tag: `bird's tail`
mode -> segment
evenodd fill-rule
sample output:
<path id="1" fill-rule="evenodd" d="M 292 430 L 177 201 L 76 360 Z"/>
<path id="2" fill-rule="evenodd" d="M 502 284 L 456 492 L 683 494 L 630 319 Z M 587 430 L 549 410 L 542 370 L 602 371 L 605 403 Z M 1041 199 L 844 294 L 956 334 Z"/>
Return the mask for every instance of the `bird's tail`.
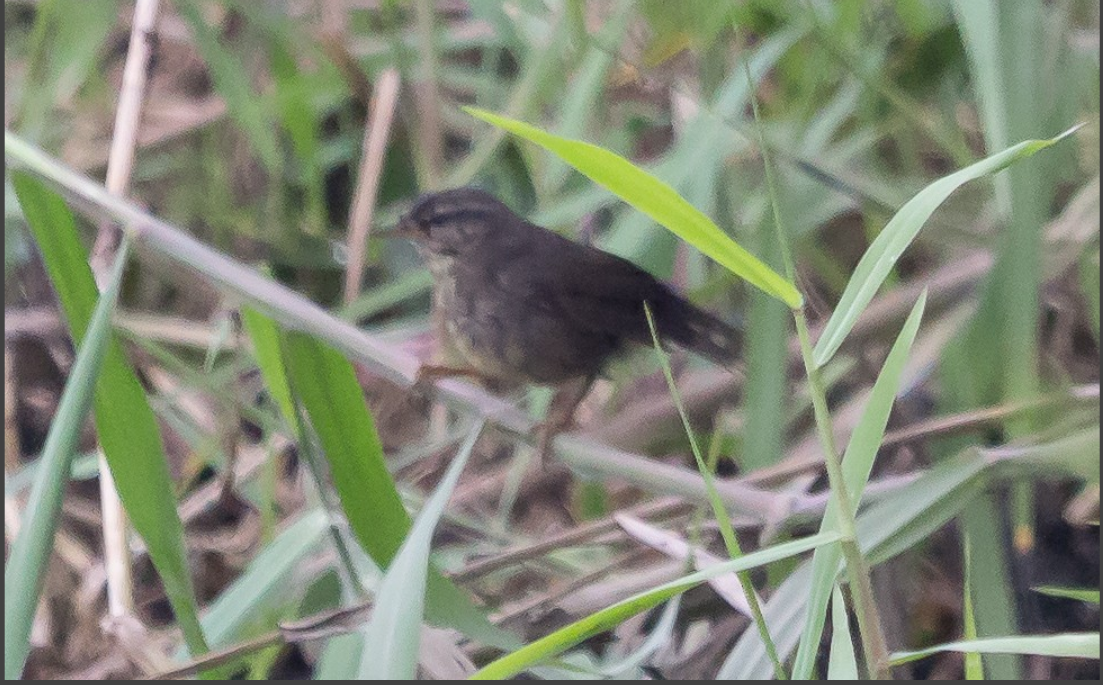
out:
<path id="1" fill-rule="evenodd" d="M 652 310 L 660 337 L 688 350 L 698 353 L 719 365 L 729 367 L 740 358 L 742 351 L 742 333 L 737 328 L 722 321 L 713 315 L 691 304 L 675 294 L 670 293 L 670 298 Z"/>

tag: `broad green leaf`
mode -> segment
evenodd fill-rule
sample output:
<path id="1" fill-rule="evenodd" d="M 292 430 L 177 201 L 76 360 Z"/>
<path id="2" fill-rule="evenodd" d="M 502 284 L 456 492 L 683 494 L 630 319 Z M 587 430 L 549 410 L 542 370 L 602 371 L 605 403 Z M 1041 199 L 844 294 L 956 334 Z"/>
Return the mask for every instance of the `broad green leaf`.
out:
<path id="1" fill-rule="evenodd" d="M 988 638 L 949 643 L 922 650 L 897 652 L 891 655 L 892 662 L 897 665 L 910 662 L 943 652 L 975 652 L 987 654 L 1011 654 L 1098 659 L 1100 652 L 1100 633 L 1071 633 L 1037 636 L 1015 636 Z"/>
<path id="2" fill-rule="evenodd" d="M 966 182 L 998 172 L 1014 163 L 1056 143 L 1073 133 L 1075 128 L 1047 140 L 1029 140 L 1009 148 L 930 184 L 904 205 L 889 222 L 863 255 L 815 347 L 813 358 L 817 367 L 821 367 L 830 360 L 840 347 L 859 317 L 881 286 L 902 254 L 913 241 L 931 214 L 958 188 Z"/>
<path id="3" fill-rule="evenodd" d="M 35 479 L 23 515 L 19 532 L 12 544 L 11 553 L 6 565 L 4 590 L 5 678 L 11 680 L 20 678 L 30 647 L 30 633 L 58 523 L 62 498 L 79 438 L 95 392 L 97 378 L 111 338 L 111 316 L 115 307 L 130 244 L 125 241 L 118 253 L 110 282 L 96 305 L 46 438 Z"/>
<path id="4" fill-rule="evenodd" d="M 317 434 L 329 465 L 342 508 L 357 539 L 363 548 L 382 569 L 389 566 L 410 529 L 410 521 L 385 462 L 382 446 L 351 364 L 335 349 L 304 333 L 289 330 L 283 338 L 285 368 L 292 390 L 297 394 Z M 428 576 L 426 616 L 429 622 L 457 628 L 470 637 L 488 644 L 508 648 L 516 643 L 515 638 L 493 625 L 459 588 L 433 569 Z"/>
<path id="5" fill-rule="evenodd" d="M 858 667 L 846 607 L 842 593 L 837 584 L 832 591 L 831 611 L 832 617 L 832 632 L 830 652 L 828 663 L 828 680 L 838 680 L 855 681 L 859 680 Z"/>
<path id="6" fill-rule="evenodd" d="M 288 330 L 283 338 L 285 368 L 291 387 L 302 403 L 319 438 L 332 473 L 333 481 L 350 526 L 365 551 L 382 567 L 388 566 L 410 527 L 410 520 L 386 465 L 382 446 L 351 364 L 336 350 L 303 333 Z"/>
<path id="7" fill-rule="evenodd" d="M 183 530 L 176 508 L 176 500 L 157 421 L 140 382 L 128 363 L 119 344 L 112 335 L 97 384 L 94 406 L 95 424 L 100 444 L 114 478 L 117 491 L 133 526 L 146 543 L 152 561 L 163 581 L 167 595 L 192 656 L 208 651 L 196 613 L 195 598 L 186 559 Z M 61 198 L 21 171 L 13 174 L 13 183 L 55 289 L 73 339 L 83 340 L 98 292 L 72 214 Z"/>
<path id="8" fill-rule="evenodd" d="M 480 421 L 471 432 L 431 497 L 427 500 L 400 549 L 385 574 L 376 596 L 372 615 L 365 632 L 365 643 L 359 675 L 360 679 L 402 680 L 415 678 L 416 673 L 432 538 L 438 522 L 465 466 L 484 425 Z"/>
<path id="9" fill-rule="evenodd" d="M 584 175 L 601 185 L 723 266 L 765 292 L 783 301 L 791 308 L 799 308 L 804 300 L 794 286 L 727 236 L 713 221 L 681 197 L 672 187 L 618 155 L 595 145 L 554 135 L 527 124 L 472 107 L 464 107 L 467 113 L 537 144 L 561 158 Z"/>
<path id="10" fill-rule="evenodd" d="M 509 678 L 544 660 L 551 658 L 590 637 L 614 628 L 628 618 L 656 606 L 669 599 L 720 575 L 737 573 L 761 566 L 835 542 L 840 538 L 836 533 L 823 533 L 763 549 L 728 562 L 721 563 L 628 598 L 571 624 L 498 659 L 472 675 L 471 679 L 491 680 Z"/>
<path id="11" fill-rule="evenodd" d="M 848 444 L 842 463 L 843 477 L 852 500 L 849 504 L 851 511 L 856 512 L 884 434 L 905 365 L 920 324 L 926 301 L 926 291 L 923 292 L 905 323 L 885 362 Z M 834 588 L 841 560 L 841 550 L 836 545 L 816 550 L 812 563 L 812 581 L 809 591 L 809 610 L 793 667 L 793 678 L 811 678 L 826 617 L 828 601 Z M 836 530 L 838 500 L 833 492 L 829 499 L 821 525 L 821 532 Z"/>

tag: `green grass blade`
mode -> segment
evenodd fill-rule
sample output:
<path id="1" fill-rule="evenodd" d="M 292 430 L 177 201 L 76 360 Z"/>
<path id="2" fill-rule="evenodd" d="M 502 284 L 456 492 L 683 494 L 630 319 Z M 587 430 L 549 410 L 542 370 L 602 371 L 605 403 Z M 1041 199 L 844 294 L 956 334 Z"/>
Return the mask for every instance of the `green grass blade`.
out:
<path id="1" fill-rule="evenodd" d="M 19 679 L 30 648 L 30 633 L 55 534 L 68 475 L 79 437 L 94 396 L 97 378 L 111 338 L 111 316 L 115 308 L 129 247 L 125 240 L 117 256 L 110 282 L 95 307 L 58 406 L 57 413 L 50 426 L 19 531 L 13 543 L 5 570 L 4 621 L 5 643 L 5 679 Z"/>
<path id="2" fill-rule="evenodd" d="M 998 637 L 949 643 L 922 650 L 898 652 L 892 655 L 893 664 L 903 664 L 942 652 L 975 652 L 989 654 L 1011 654 L 1098 659 L 1100 654 L 1100 633 L 1072 633 L 1038 636 L 1018 636 Z"/>
<path id="3" fill-rule="evenodd" d="M 254 355 L 268 391 L 283 415 L 288 426 L 296 426 L 294 404 L 288 379 L 281 355 L 280 332 L 276 322 L 250 306 L 241 306 L 240 311 L 243 326 L 253 345 Z"/>
<path id="4" fill-rule="evenodd" d="M 838 534 L 822 533 L 817 535 L 770 547 L 686 576 L 626 599 L 571 624 L 498 659 L 474 674 L 471 679 L 491 680 L 509 678 L 542 661 L 555 656 L 590 637 L 613 628 L 629 617 L 654 607 L 671 598 L 720 575 L 745 571 L 805 552 L 838 540 Z"/>
<path id="5" fill-rule="evenodd" d="M 677 626 L 677 620 L 681 605 L 682 596 L 676 596 L 669 601 L 664 608 L 650 633 L 640 646 L 629 654 L 613 661 L 604 663 L 599 674 L 609 679 L 623 679 L 629 677 L 638 670 L 661 649 L 671 644 L 675 637 L 675 630 Z"/>
<path id="6" fill-rule="evenodd" d="M 384 461 L 383 449 L 351 364 L 336 350 L 306 334 L 290 331 L 285 334 L 283 341 L 284 357 L 291 387 L 300 399 L 317 433 L 331 470 L 334 484 L 351 529 L 362 547 L 382 569 L 389 566 L 410 529 L 411 522 Z M 515 638 L 492 625 L 459 588 L 435 571 L 431 571 L 428 578 L 426 616 L 428 621 L 457 628 L 470 637 L 492 645 L 509 647 L 516 644 Z"/>
<path id="7" fill-rule="evenodd" d="M 860 546 L 868 555 L 871 564 L 881 563 L 916 545 L 956 516 L 981 492 L 985 483 L 985 461 L 972 450 L 936 467 L 916 481 L 887 499 L 873 504 L 856 519 L 856 529 Z M 766 604 L 765 614 L 780 653 L 785 656 L 796 646 L 805 628 L 809 591 L 812 580 L 812 562 L 806 562 L 781 584 Z M 756 631 L 746 631 L 729 654 L 717 675 L 717 679 L 763 679 L 771 677 L 772 667 Z M 821 547 L 820 552 L 834 548 L 837 554 L 837 546 Z"/>
<path id="8" fill-rule="evenodd" d="M 1072 599 L 1094 604 L 1100 605 L 1100 591 L 1096 589 L 1084 589 L 1044 586 L 1033 588 L 1035 591 L 1048 596 L 1062 598 Z"/>
<path id="9" fill-rule="evenodd" d="M 974 605 L 970 583 L 964 583 L 963 604 L 963 633 L 965 641 L 975 641 L 978 637 Z M 964 666 L 966 680 L 984 680 L 984 671 L 983 662 L 978 652 L 972 651 L 965 653 Z M 965 574 L 966 578 L 973 576 L 972 550 L 967 532 L 963 536 L 963 545 Z"/>
<path id="10" fill-rule="evenodd" d="M 680 417 L 699 471 L 705 483 L 708 498 L 730 558 L 735 559 L 744 555 L 731 523 L 731 519 L 717 490 L 713 473 L 707 465 L 700 449 L 675 382 L 671 365 L 662 347 L 650 307 L 646 302 L 644 308 L 654 348 L 662 369 L 671 395 Z M 739 581 L 749 606 L 757 628 L 761 635 L 774 666 L 776 678 L 781 679 L 788 678 L 769 633 L 754 587 L 748 573 L 738 574 Z"/>
<path id="11" fill-rule="evenodd" d="M 1006 116 L 1007 109 L 1004 100 L 1005 85 L 1000 74 L 1000 44 L 998 11 L 995 0 L 955 0 L 952 4 L 958 26 L 961 32 L 965 49 L 970 61 L 973 86 L 977 93 L 978 105 L 984 124 L 985 138 L 991 149 L 1001 149 L 1007 147 L 1011 141 Z M 1010 187 L 1005 176 L 995 180 L 996 197 L 1001 214 L 1006 215 L 1010 210 Z"/>
<path id="12" fill-rule="evenodd" d="M 1101 283 L 1100 252 L 1098 246 L 1092 251 L 1087 252 L 1080 261 L 1079 268 L 1080 281 L 1088 307 L 1089 318 L 1097 343 L 1101 341 L 1101 328 L 1100 303 Z"/>
<path id="13" fill-rule="evenodd" d="M 895 398 L 926 307 L 927 291 L 924 290 L 911 311 L 890 351 L 874 385 L 862 414 L 852 433 L 843 457 L 842 468 L 852 500 L 849 504 L 852 511 L 857 512 L 862 495 L 884 435 Z"/>
<path id="14" fill-rule="evenodd" d="M 635 0 L 619 0 L 613 9 L 609 19 L 605 20 L 600 30 L 589 45 L 572 81 L 570 92 L 559 109 L 558 135 L 570 137 L 584 134 L 587 128 L 603 109 L 601 99 L 605 94 L 605 87 L 610 69 L 616 62 L 616 54 L 626 34 L 626 29 L 636 4 Z M 557 194 L 562 188 L 569 175 L 569 169 L 562 160 L 554 160 L 545 173 L 544 189 L 546 193 Z"/>
<path id="15" fill-rule="evenodd" d="M 746 473 L 775 465 L 783 455 L 787 427 L 783 417 L 790 398 L 787 373 L 788 359 L 788 342 L 791 318 L 790 312 L 778 302 L 762 293 L 748 293 L 748 308 L 745 329 L 746 345 L 746 380 L 742 403 L 747 435 L 753 435 L 754 439 L 745 441 L 739 456 L 740 465 Z M 772 220 L 763 220 L 758 232 L 762 255 L 768 264 L 778 265 L 781 249 Z"/>
<path id="16" fill-rule="evenodd" d="M 121 347 L 112 336 L 100 374 L 94 400 L 95 423 L 99 441 L 111 470 L 119 496 L 134 528 L 145 541 L 152 561 L 163 581 L 166 593 L 192 655 L 196 656 L 207 651 L 197 615 L 194 592 L 187 566 L 183 529 L 176 507 L 176 500 L 157 421 L 140 382 L 128 363 Z M 18 172 L 13 174 L 13 183 L 59 299 L 73 339 L 83 339 L 98 292 L 72 214 L 61 198 L 28 175 Z"/>
<path id="17" fill-rule="evenodd" d="M 915 238 L 931 214 L 958 188 L 965 183 L 999 171 L 1056 143 L 1073 133 L 1077 129 L 1071 129 L 1051 139 L 1025 141 L 938 180 L 930 184 L 904 205 L 889 222 L 863 255 L 815 347 L 814 363 L 821 368 L 836 353 L 857 320 L 890 273 L 899 258 Z"/>
<path id="18" fill-rule="evenodd" d="M 360 322 L 400 303 L 428 292 L 432 285 L 432 277 L 428 269 L 416 269 L 403 273 L 394 280 L 378 286 L 360 295 L 352 302 L 339 311 L 339 315 L 345 320 Z"/>
<path id="19" fill-rule="evenodd" d="M 301 401 L 318 436 L 331 469 L 333 481 L 350 526 L 360 544 L 380 567 L 388 566 L 409 530 L 410 520 L 386 465 L 382 446 L 351 364 L 337 351 L 306 334 L 290 331 L 283 336 L 285 367 L 292 388 Z"/>
<path id="20" fill-rule="evenodd" d="M 926 303 L 926 291 L 913 308 L 890 352 L 877 379 L 861 416 L 852 434 L 842 461 L 843 476 L 853 501 L 848 504 L 856 512 L 882 439 L 910 350 L 916 336 Z M 835 585 L 841 553 L 837 547 L 826 547 L 817 551 L 813 557 L 813 577 L 809 597 L 809 610 L 793 668 L 793 678 L 811 678 L 826 617 L 828 601 Z M 820 532 L 835 530 L 838 502 L 833 493 L 827 504 Z"/>
<path id="21" fill-rule="evenodd" d="M 783 301 L 791 308 L 801 307 L 803 300 L 801 294 L 794 286 L 727 236 L 713 221 L 681 197 L 672 187 L 618 155 L 595 145 L 554 135 L 530 125 L 476 108 L 465 107 L 467 113 L 532 142 L 555 154 L 586 176 L 601 185 L 723 266 L 765 292 Z"/>
<path id="22" fill-rule="evenodd" d="M 360 679 L 379 679 L 390 680 L 413 679 L 416 673 L 432 538 L 438 522 L 465 466 L 485 423 L 481 420 L 473 429 L 431 497 L 427 500 L 395 558 L 385 574 L 376 597 L 371 619 L 365 631 L 365 646 L 359 675 Z"/>
<path id="23" fill-rule="evenodd" d="M 327 518 L 324 511 L 317 509 L 298 516 L 252 559 L 243 573 L 219 595 L 202 617 L 202 625 L 212 645 L 224 646 L 241 637 L 243 629 L 266 608 L 296 600 L 294 593 L 288 593 L 282 585 L 296 565 L 324 540 Z"/>
<path id="24" fill-rule="evenodd" d="M 190 27 L 198 49 L 208 67 L 216 89 L 226 102 L 230 115 L 244 133 L 268 172 L 273 174 L 282 166 L 276 129 L 266 112 L 262 102 L 253 89 L 248 71 L 239 59 L 229 50 L 221 44 L 215 30 L 205 22 L 198 5 L 192 0 L 185 0 L 177 4 L 177 9 Z"/>
<path id="25" fill-rule="evenodd" d="M 859 679 L 858 667 L 846 607 L 842 593 L 837 584 L 832 591 L 831 613 L 832 619 L 832 633 L 830 653 L 828 663 L 828 680 L 838 680 L 855 681 Z"/>
<path id="26" fill-rule="evenodd" d="M 86 85 L 97 86 L 105 77 L 97 68 L 111 48 L 109 40 L 118 19 L 118 2 L 95 2 L 83 3 L 46 2 L 37 5 L 26 72 L 22 78 L 6 79 L 6 96 L 10 113 L 5 122 L 31 139 L 40 140 L 57 134 L 48 126 L 57 120 L 53 110 L 59 107 L 64 108 Z"/>
<path id="27" fill-rule="evenodd" d="M 978 497 L 965 508 L 959 519 L 961 530 L 969 536 L 971 551 L 975 558 L 986 560 L 982 568 L 973 564 L 964 580 L 970 587 L 970 596 L 978 635 L 985 637 L 1005 635 L 1019 623 L 1018 610 L 1012 570 L 1004 537 L 1005 516 L 995 493 L 988 492 Z M 1013 656 L 987 657 L 983 659 L 987 678 L 1004 681 L 1013 674 L 1022 672 L 1020 660 Z"/>

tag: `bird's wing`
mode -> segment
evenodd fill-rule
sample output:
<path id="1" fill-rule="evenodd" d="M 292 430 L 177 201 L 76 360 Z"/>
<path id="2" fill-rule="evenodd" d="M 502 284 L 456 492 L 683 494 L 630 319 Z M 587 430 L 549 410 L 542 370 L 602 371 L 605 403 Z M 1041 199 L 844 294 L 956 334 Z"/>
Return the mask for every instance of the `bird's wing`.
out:
<path id="1" fill-rule="evenodd" d="M 541 278 L 551 306 L 558 308 L 562 315 L 586 330 L 644 343 L 651 339 L 643 308 L 644 302 L 648 302 L 658 322 L 664 319 L 658 313 L 668 311 L 673 293 L 650 274 L 628 261 L 600 250 L 561 239 L 563 243 L 543 252 L 549 256 Z"/>
<path id="2" fill-rule="evenodd" d="M 690 303 L 653 276 L 629 261 L 587 246 L 570 243 L 573 253 L 564 247 L 561 259 L 554 259 L 545 272 L 559 286 L 546 288 L 552 295 L 549 299 L 564 315 L 586 329 L 647 345 L 651 345 L 651 336 L 644 312 L 644 302 L 648 303 L 660 338 L 702 354 L 721 364 L 728 364 L 740 354 L 741 336 L 734 328 Z"/>

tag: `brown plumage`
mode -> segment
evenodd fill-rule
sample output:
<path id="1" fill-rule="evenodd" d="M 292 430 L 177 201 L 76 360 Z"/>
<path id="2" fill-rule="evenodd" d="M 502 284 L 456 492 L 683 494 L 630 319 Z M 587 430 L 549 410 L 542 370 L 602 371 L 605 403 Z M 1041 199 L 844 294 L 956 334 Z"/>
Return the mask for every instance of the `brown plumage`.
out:
<path id="1" fill-rule="evenodd" d="M 490 194 L 468 187 L 423 196 L 402 220 L 397 230 L 416 241 L 434 276 L 433 301 L 452 344 L 471 368 L 486 378 L 554 385 L 575 378 L 597 376 L 608 359 L 627 343 L 652 344 L 643 306 L 648 301 L 661 338 L 726 366 L 737 360 L 741 338 L 735 329 L 677 295 L 667 285 L 625 259 L 570 240 L 524 220 Z"/>

